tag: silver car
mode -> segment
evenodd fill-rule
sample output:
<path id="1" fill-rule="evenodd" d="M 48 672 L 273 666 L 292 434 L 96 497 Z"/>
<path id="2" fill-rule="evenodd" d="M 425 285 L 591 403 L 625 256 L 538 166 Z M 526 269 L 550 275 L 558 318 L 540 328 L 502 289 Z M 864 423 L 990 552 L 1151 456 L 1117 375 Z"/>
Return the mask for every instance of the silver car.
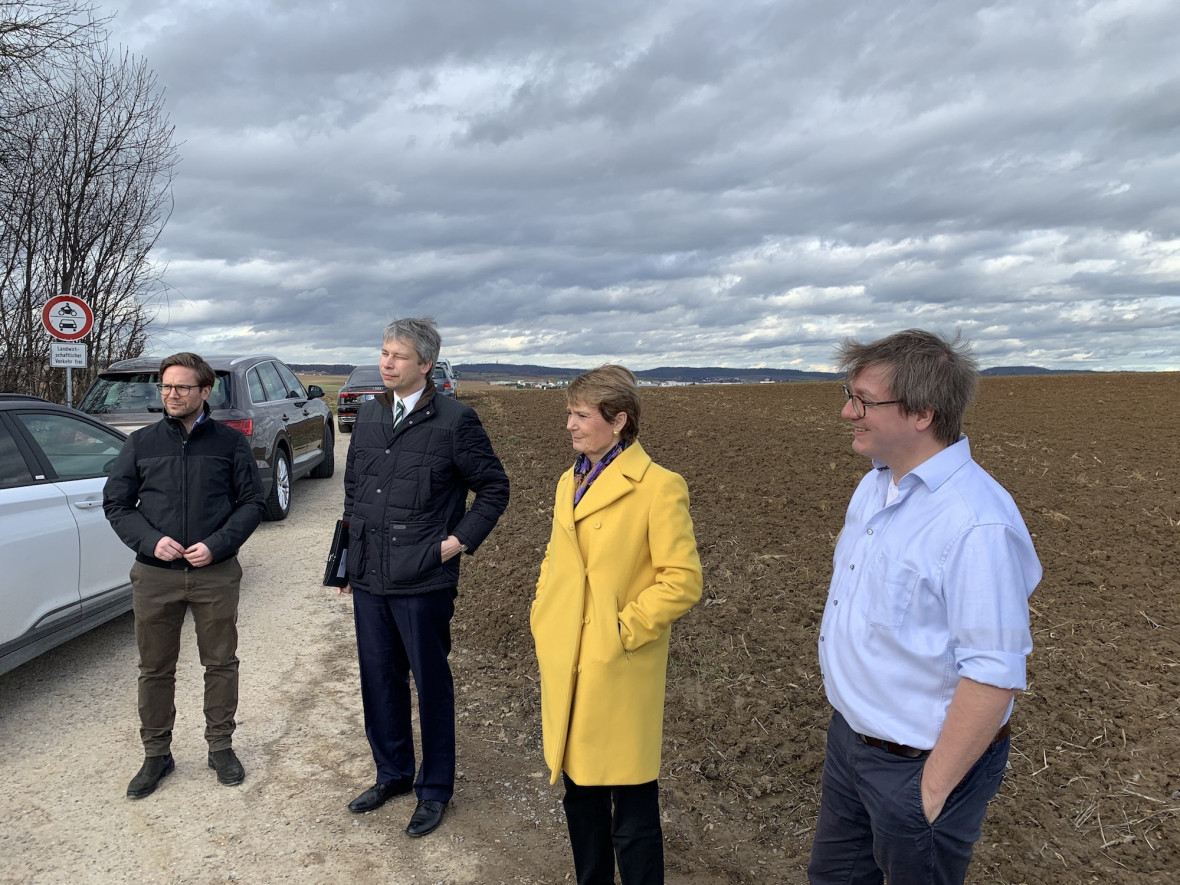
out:
<path id="1" fill-rule="evenodd" d="M 106 477 L 127 436 L 120 431 L 75 410 L 34 397 L 0 393 L 0 570 L 0 673 L 7 672 L 46 651 L 131 609 L 130 569 L 135 555 L 116 536 L 103 514 L 102 501 Z"/>

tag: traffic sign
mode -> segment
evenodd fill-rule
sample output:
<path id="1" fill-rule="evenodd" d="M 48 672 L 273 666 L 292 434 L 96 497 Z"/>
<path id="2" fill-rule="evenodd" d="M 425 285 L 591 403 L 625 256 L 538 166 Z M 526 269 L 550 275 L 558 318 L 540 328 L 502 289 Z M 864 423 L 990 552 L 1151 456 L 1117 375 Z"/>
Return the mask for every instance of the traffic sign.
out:
<path id="1" fill-rule="evenodd" d="M 94 315 L 89 305 L 82 299 L 68 295 L 59 295 L 50 299 L 42 309 L 42 322 L 51 336 L 66 341 L 76 341 L 86 336 L 91 331 L 94 321 Z"/>
<path id="2" fill-rule="evenodd" d="M 53 340 L 50 344 L 51 359 L 50 363 L 51 367 L 84 368 L 88 367 L 88 348 L 86 344 L 67 343 Z"/>

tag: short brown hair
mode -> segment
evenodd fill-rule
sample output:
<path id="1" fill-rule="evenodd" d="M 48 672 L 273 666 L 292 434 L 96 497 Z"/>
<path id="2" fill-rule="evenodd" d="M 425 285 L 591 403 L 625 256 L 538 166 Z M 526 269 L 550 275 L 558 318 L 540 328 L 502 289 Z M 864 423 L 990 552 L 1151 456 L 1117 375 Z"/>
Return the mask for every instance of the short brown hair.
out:
<path id="1" fill-rule="evenodd" d="M 639 435 L 640 397 L 637 379 L 629 369 L 619 365 L 607 364 L 577 376 L 570 383 L 565 392 L 567 405 L 581 404 L 597 408 L 602 417 L 609 423 L 613 422 L 619 413 L 626 413 L 627 420 L 619 434 L 624 441 L 634 441 Z"/>
<path id="2" fill-rule="evenodd" d="M 191 369 L 196 373 L 200 388 L 212 388 L 216 381 L 216 374 L 210 365 L 199 355 L 189 352 L 181 352 L 165 358 L 161 363 L 159 373 L 162 382 L 165 370 L 173 366 Z"/>
<path id="3" fill-rule="evenodd" d="M 847 339 L 838 347 L 836 355 L 839 365 L 850 381 L 867 368 L 880 365 L 886 370 L 891 398 L 899 400 L 902 409 L 908 414 L 914 414 L 928 408 L 934 411 L 933 426 L 935 437 L 946 446 L 954 445 L 960 437 L 964 413 L 975 395 L 979 382 L 978 364 L 969 345 L 957 331 L 953 339 L 924 330 L 908 329 L 867 344 Z"/>

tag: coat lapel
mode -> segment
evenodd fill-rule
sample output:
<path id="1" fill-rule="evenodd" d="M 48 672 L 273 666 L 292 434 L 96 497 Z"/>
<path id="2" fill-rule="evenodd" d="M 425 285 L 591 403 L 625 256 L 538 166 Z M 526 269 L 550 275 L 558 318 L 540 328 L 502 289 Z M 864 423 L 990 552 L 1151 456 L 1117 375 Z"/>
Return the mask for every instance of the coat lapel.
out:
<path id="1" fill-rule="evenodd" d="M 640 479 L 652 461 L 637 440 L 620 454 L 593 483 L 574 510 L 575 522 L 610 505 L 633 490 L 636 482 Z M 572 505 L 572 494 L 573 484 L 571 476 L 569 499 Z"/>

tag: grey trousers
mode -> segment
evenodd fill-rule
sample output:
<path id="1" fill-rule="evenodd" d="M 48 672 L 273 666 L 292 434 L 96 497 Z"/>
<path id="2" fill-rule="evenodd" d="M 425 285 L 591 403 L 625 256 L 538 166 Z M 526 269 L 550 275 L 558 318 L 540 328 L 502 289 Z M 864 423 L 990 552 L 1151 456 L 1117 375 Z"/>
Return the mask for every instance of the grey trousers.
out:
<path id="1" fill-rule="evenodd" d="M 139 656 L 138 705 L 145 756 L 161 756 L 169 753 L 175 717 L 175 675 L 180 645 L 180 635 L 186 611 L 192 610 L 200 660 L 205 669 L 204 690 L 205 736 L 211 752 L 231 747 L 238 699 L 237 616 L 242 571 L 236 557 L 204 567 L 185 570 L 165 569 L 136 562 L 131 569 L 135 630 Z"/>

